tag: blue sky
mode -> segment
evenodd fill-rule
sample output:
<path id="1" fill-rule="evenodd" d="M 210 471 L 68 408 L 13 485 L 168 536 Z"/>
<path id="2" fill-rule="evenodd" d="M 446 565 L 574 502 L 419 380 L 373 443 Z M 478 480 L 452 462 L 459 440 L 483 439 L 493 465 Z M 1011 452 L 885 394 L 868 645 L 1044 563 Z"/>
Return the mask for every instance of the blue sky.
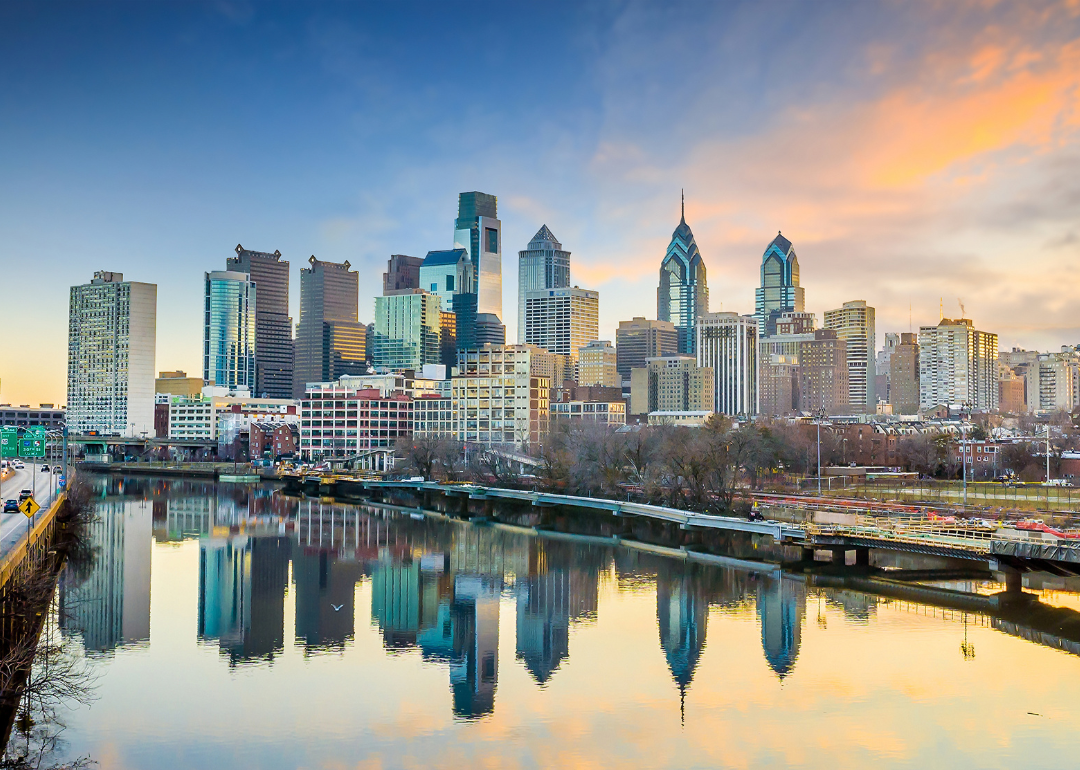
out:
<path id="1" fill-rule="evenodd" d="M 29 329 L 10 308 L 0 358 L 0 402 L 64 401 L 67 291 L 102 268 L 159 285 L 158 368 L 200 371 L 202 272 L 221 268 L 235 245 L 280 252 L 292 262 L 294 317 L 299 297 L 299 269 L 308 256 L 353 263 L 361 273 L 360 320 L 370 321 L 380 274 L 390 253 L 422 254 L 450 246 L 457 192 L 476 189 L 497 194 L 504 227 L 504 319 L 514 334 L 517 252 L 545 222 L 572 252 L 573 282 L 601 291 L 601 336 L 610 338 L 619 319 L 654 315 L 657 268 L 678 217 L 679 189 L 687 190 L 687 215 L 708 267 L 712 308 L 750 312 L 761 252 L 778 228 L 794 241 L 810 309 L 818 313 L 854 298 L 878 307 L 878 335 L 915 326 L 959 313 L 959 299 L 979 326 L 1001 334 L 1001 344 L 1051 348 L 1080 341 L 1075 265 L 1080 249 L 1080 4 L 1073 2 L 692 3 L 100 3 L 6 2 L 0 9 L 0 247 L 5 298 L 28 297 L 36 319 Z"/>

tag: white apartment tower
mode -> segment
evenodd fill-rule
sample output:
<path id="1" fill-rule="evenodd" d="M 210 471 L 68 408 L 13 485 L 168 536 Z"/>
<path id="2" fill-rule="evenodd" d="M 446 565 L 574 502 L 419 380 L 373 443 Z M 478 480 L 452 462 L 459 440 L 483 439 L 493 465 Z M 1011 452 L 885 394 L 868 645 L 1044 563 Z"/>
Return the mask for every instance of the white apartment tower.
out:
<path id="1" fill-rule="evenodd" d="M 875 308 L 867 306 L 864 300 L 844 302 L 841 308 L 826 311 L 824 315 L 824 328 L 835 331 L 837 338 L 846 342 L 848 374 L 848 403 L 854 411 L 875 413 L 876 409 L 875 381 L 876 369 Z"/>
<path id="2" fill-rule="evenodd" d="M 696 349 L 698 366 L 712 369 L 714 376 L 714 408 L 716 412 L 733 416 L 757 414 L 759 409 L 758 376 L 758 322 L 754 315 L 741 315 L 731 312 L 704 313 L 698 320 Z"/>
<path id="3" fill-rule="evenodd" d="M 525 344 L 535 345 L 557 354 L 566 355 L 576 362 L 579 349 L 598 338 L 598 316 L 599 292 L 572 287 L 528 292 L 526 296 Z"/>
<path id="4" fill-rule="evenodd" d="M 920 408 L 927 409 L 943 404 L 959 410 L 966 405 L 975 410 L 994 410 L 998 405 L 997 364 L 997 334 L 975 330 L 970 319 L 942 319 L 937 326 L 920 326 L 919 339 Z"/>
<path id="5" fill-rule="evenodd" d="M 67 422 L 70 433 L 83 434 L 89 431 L 135 437 L 154 434 L 156 327 L 157 285 L 137 282 L 125 282 L 121 273 L 96 271 L 91 283 L 70 287 L 67 405 Z"/>

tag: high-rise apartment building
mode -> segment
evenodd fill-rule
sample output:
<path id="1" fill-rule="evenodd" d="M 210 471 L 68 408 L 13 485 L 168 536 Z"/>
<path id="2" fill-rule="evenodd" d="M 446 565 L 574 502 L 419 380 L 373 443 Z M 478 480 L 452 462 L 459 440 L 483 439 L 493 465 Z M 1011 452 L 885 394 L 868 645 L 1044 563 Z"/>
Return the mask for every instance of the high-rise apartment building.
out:
<path id="1" fill-rule="evenodd" d="M 545 224 L 534 236 L 525 250 L 519 251 L 518 275 L 519 279 L 517 340 L 520 344 L 526 339 L 526 297 L 531 292 L 570 287 L 570 252 L 565 250 Z"/>
<path id="2" fill-rule="evenodd" d="M 800 368 L 797 355 L 770 354 L 760 362 L 758 386 L 759 390 L 759 413 L 766 416 L 786 416 L 798 411 L 800 400 Z"/>
<path id="3" fill-rule="evenodd" d="M 473 266 L 475 282 L 474 292 L 477 296 L 476 314 L 491 313 L 502 319 L 502 284 L 501 261 L 502 248 L 501 223 L 497 217 L 497 198 L 493 195 L 474 191 L 460 193 L 458 217 L 455 222 L 454 249 L 465 249 Z"/>
<path id="4" fill-rule="evenodd" d="M 826 311 L 824 315 L 824 328 L 835 331 L 837 338 L 845 342 L 848 371 L 848 392 L 847 402 L 853 411 L 875 413 L 877 400 L 875 395 L 876 333 L 875 307 L 868 307 L 863 299 L 843 303 L 841 308 Z"/>
<path id="5" fill-rule="evenodd" d="M 892 406 L 894 414 L 918 414 L 920 396 L 919 379 L 920 375 L 919 358 L 919 347 L 917 335 L 913 333 L 901 333 L 898 341 L 889 352 L 889 402 Z"/>
<path id="6" fill-rule="evenodd" d="M 578 355 L 578 384 L 584 386 L 620 387 L 621 383 L 617 368 L 617 359 L 616 350 L 608 340 L 593 340 L 583 347 L 579 348 Z"/>
<path id="7" fill-rule="evenodd" d="M 419 269 L 419 288 L 441 297 L 443 310 L 452 312 L 454 308 L 454 296 L 463 293 L 471 293 L 473 285 L 473 266 L 465 249 L 457 249 L 428 252 Z"/>
<path id="8" fill-rule="evenodd" d="M 380 373 L 407 370 L 420 371 L 424 365 L 441 363 L 443 359 L 441 344 L 442 301 L 439 296 L 420 289 L 406 289 L 375 297 L 375 317 L 374 348 L 372 358 L 376 371 Z"/>
<path id="9" fill-rule="evenodd" d="M 273 398 L 291 398 L 293 385 L 293 320 L 289 315 L 290 266 L 288 261 L 282 260 L 280 250 L 270 253 L 247 250 L 238 244 L 235 250 L 236 256 L 227 259 L 226 270 L 248 274 L 257 289 L 258 300 L 255 307 L 255 380 L 252 394 Z"/>
<path id="10" fill-rule="evenodd" d="M 694 357 L 677 355 L 660 358 L 647 359 L 645 367 L 633 369 L 631 375 L 631 389 L 630 414 L 641 416 L 657 411 L 670 412 L 712 412 L 714 408 L 714 374 L 711 368 L 698 366 Z"/>
<path id="11" fill-rule="evenodd" d="M 805 301 L 804 290 L 800 285 L 799 264 L 791 242 L 779 233 L 770 243 L 763 254 L 760 272 L 760 287 L 755 290 L 755 309 L 762 338 L 776 334 L 776 320 L 782 313 L 794 311 L 801 312 L 805 310 Z"/>
<path id="12" fill-rule="evenodd" d="M 937 326 L 921 326 L 919 334 L 920 406 L 927 410 L 943 404 L 957 410 L 966 407 L 976 410 L 995 410 L 998 404 L 997 349 L 997 334 L 976 330 L 971 319 L 943 319 Z"/>
<path id="13" fill-rule="evenodd" d="M 846 343 L 838 338 L 834 330 L 823 329 L 814 331 L 812 340 L 800 341 L 798 345 L 799 375 L 799 410 L 815 413 L 822 409 L 832 415 L 850 410 L 847 401 L 849 393 L 846 353 Z"/>
<path id="14" fill-rule="evenodd" d="M 557 354 L 566 355 L 576 362 L 579 349 L 598 337 L 599 292 L 572 287 L 529 292 L 526 297 L 525 344 L 536 345 Z"/>
<path id="15" fill-rule="evenodd" d="M 888 332 L 884 336 L 884 346 L 876 353 L 875 368 L 875 395 L 879 403 L 888 403 L 892 404 L 890 392 L 891 372 L 891 356 L 896 347 L 900 344 L 900 334 Z"/>
<path id="16" fill-rule="evenodd" d="M 204 274 L 204 309 L 203 378 L 205 382 L 233 389 L 245 389 L 255 392 L 255 361 L 257 288 L 247 273 L 231 271 L 212 271 Z"/>
<path id="17" fill-rule="evenodd" d="M 678 334 L 678 353 L 686 355 L 694 355 L 696 342 L 696 321 L 699 316 L 710 311 L 705 267 L 691 229 L 685 221 L 685 203 L 683 199 L 681 222 L 674 232 L 661 266 L 657 300 L 657 316 L 659 320 L 673 322 Z"/>
<path id="18" fill-rule="evenodd" d="M 476 349 L 459 350 L 459 375 L 452 378 L 452 387 L 454 436 L 459 440 L 490 445 L 506 444 L 520 447 L 540 445 L 548 430 L 551 380 L 535 373 L 534 349 L 524 345 L 486 345 Z"/>
<path id="19" fill-rule="evenodd" d="M 1040 355 L 1038 366 L 1038 383 L 1039 393 L 1038 410 L 1045 412 L 1063 411 L 1071 412 L 1078 403 L 1078 394 L 1080 394 L 1080 356 L 1074 351 L 1065 351 L 1058 353 Z"/>
<path id="20" fill-rule="evenodd" d="M 642 317 L 636 317 L 629 321 L 621 321 L 616 332 L 616 344 L 617 370 L 622 381 L 629 382 L 632 369 L 643 368 L 647 359 L 678 355 L 678 334 L 673 323 L 669 321 L 649 320 Z"/>
<path id="21" fill-rule="evenodd" d="M 365 373 L 367 327 L 358 322 L 358 275 L 347 261 L 341 264 L 317 260 L 313 255 L 309 260 L 309 267 L 301 270 L 300 318 L 297 328 L 294 379 L 294 394 L 299 398 L 304 396 L 307 383 L 333 381 L 344 375 L 356 375 Z"/>
<path id="22" fill-rule="evenodd" d="M 406 255 L 396 254 L 390 257 L 387 264 L 387 270 L 383 275 L 383 293 L 387 294 L 391 292 L 419 288 L 423 287 L 420 281 L 420 270 L 425 259 Z"/>
<path id="23" fill-rule="evenodd" d="M 758 382 L 758 334 L 756 317 L 732 312 L 703 313 L 698 319 L 697 360 L 699 366 L 712 369 L 714 385 L 714 411 L 732 416 L 757 414 L 759 405 Z"/>
<path id="24" fill-rule="evenodd" d="M 157 286 L 153 284 L 125 281 L 121 273 L 96 271 L 90 284 L 75 286 L 70 289 L 67 396 L 67 421 L 69 432 L 81 435 L 89 431 L 134 437 L 155 435 L 154 415 L 155 393 L 156 311 Z"/>

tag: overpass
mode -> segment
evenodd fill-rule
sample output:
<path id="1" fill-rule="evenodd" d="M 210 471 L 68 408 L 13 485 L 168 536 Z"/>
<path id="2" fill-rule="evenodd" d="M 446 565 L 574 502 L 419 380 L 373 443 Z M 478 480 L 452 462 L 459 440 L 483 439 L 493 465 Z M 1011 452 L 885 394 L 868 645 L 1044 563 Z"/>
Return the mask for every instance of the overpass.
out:
<path id="1" fill-rule="evenodd" d="M 1060 575 L 1080 575 L 1080 541 L 1063 539 L 1006 527 L 996 528 L 909 514 L 876 516 L 851 515 L 840 522 L 829 521 L 792 523 L 777 520 L 751 521 L 741 517 L 713 515 L 642 503 L 466 484 L 338 478 L 323 479 L 309 490 L 332 496 L 375 497 L 394 490 L 415 495 L 428 507 L 436 495 L 463 516 L 472 516 L 470 504 L 481 505 L 485 515 L 492 515 L 496 501 L 542 508 L 595 512 L 619 519 L 638 517 L 669 525 L 686 532 L 735 532 L 769 536 L 778 544 L 802 549 L 803 561 L 812 561 L 818 551 L 830 551 L 834 564 L 845 564 L 847 551 L 855 551 L 855 565 L 869 566 L 869 550 L 885 550 L 980 562 L 1006 574 L 1007 588 L 1019 590 L 1021 572 L 1045 571 Z M 287 487 L 296 483 L 286 478 Z"/>

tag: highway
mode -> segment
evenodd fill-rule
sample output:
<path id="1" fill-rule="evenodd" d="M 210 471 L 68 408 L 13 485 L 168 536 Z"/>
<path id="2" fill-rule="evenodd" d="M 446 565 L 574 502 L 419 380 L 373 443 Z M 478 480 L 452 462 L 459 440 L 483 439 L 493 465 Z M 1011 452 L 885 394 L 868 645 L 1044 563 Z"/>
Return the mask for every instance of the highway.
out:
<path id="1" fill-rule="evenodd" d="M 43 507 L 39 516 L 46 510 L 51 502 L 55 487 L 60 474 L 45 473 L 38 469 L 36 475 L 36 487 L 35 480 L 34 465 L 26 461 L 26 468 L 15 470 L 15 475 L 4 480 L 0 489 L 0 496 L 5 501 L 11 498 L 17 499 L 21 489 L 34 488 L 34 499 Z M 0 557 L 4 556 L 26 531 L 28 519 L 20 512 L 6 514 L 0 513 Z"/>

